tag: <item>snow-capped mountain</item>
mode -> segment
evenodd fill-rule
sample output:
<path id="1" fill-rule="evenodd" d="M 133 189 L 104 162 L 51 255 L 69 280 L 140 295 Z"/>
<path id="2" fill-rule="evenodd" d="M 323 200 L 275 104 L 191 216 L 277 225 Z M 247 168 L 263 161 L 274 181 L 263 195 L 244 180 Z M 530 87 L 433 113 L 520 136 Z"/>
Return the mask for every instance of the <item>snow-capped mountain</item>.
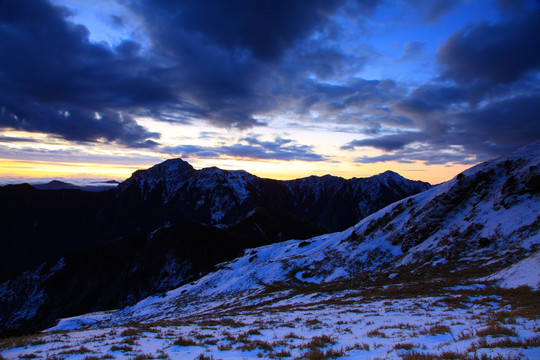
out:
<path id="1" fill-rule="evenodd" d="M 257 206 L 276 210 L 289 211 L 316 224 L 329 231 L 333 231 L 345 229 L 364 217 L 395 201 L 428 189 L 430 185 L 424 182 L 408 180 L 391 171 L 368 178 L 345 179 L 328 175 L 321 177 L 314 176 L 290 181 L 282 181 L 260 178 L 244 171 L 228 171 L 214 167 L 197 170 L 181 159 L 168 160 L 149 169 L 137 171 L 131 178 L 119 185 L 117 197 L 121 199 L 125 197 L 129 198 L 129 209 L 144 209 L 146 213 L 142 215 L 133 211 L 126 211 L 132 217 L 138 217 L 137 225 L 143 230 L 150 230 L 144 226 L 154 227 L 163 223 L 185 220 L 211 224 L 233 224 Z M 145 225 L 148 220 L 147 212 L 154 215 L 151 219 L 152 225 Z M 137 199 L 139 206 L 134 206 L 133 199 Z"/>
<path id="2" fill-rule="evenodd" d="M 257 305 L 276 296 L 281 298 L 299 287 L 308 286 L 354 288 L 391 283 L 406 283 L 439 279 L 474 279 L 492 280 L 504 277 L 506 284 L 517 285 L 521 283 L 535 287 L 539 286 L 540 270 L 537 259 L 540 241 L 540 142 L 536 142 L 512 154 L 475 166 L 449 181 L 422 193 L 397 202 L 371 215 L 345 231 L 321 236 L 302 241 L 291 240 L 245 251 L 244 255 L 231 262 L 221 264 L 220 269 L 192 283 L 171 291 L 165 296 L 149 298 L 132 307 L 98 317 L 100 326 L 116 325 L 137 321 L 141 322 L 178 319 L 195 314 L 206 314 L 212 311 L 229 311 L 233 308 Z M 70 328 L 96 321 L 92 316 L 62 321 L 56 329 Z M 505 276 L 510 274 L 519 274 L 510 279 Z M 520 278 L 524 273 L 528 275 L 525 279 Z"/>

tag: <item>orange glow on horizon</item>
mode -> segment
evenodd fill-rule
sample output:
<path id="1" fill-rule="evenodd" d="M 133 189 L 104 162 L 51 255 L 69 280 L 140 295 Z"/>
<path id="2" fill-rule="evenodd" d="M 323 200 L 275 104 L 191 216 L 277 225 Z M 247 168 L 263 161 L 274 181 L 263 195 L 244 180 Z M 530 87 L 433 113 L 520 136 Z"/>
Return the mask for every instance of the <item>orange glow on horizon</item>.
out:
<path id="1" fill-rule="evenodd" d="M 110 164 L 84 163 L 58 162 L 18 160 L 6 159 L 0 159 L 0 176 L 5 177 L 52 178 L 56 176 L 61 177 L 65 177 L 82 178 L 80 177 L 99 178 L 124 179 L 130 176 L 136 170 L 140 168 L 147 168 L 148 166 L 144 165 L 136 166 L 132 165 Z"/>
<path id="2" fill-rule="evenodd" d="M 421 163 L 407 164 L 392 162 L 369 164 L 352 164 L 345 162 L 324 162 L 280 161 L 274 160 L 260 161 L 218 158 L 219 159 L 184 159 L 197 169 L 213 166 L 226 170 L 244 170 L 259 177 L 280 180 L 290 180 L 313 175 L 317 176 L 330 175 L 346 178 L 358 177 L 359 178 L 372 176 L 388 170 L 396 172 L 409 179 L 426 181 L 432 184 L 437 184 L 449 180 L 471 166 L 467 165 L 426 165 Z M 156 164 L 105 164 L 77 162 L 58 162 L 0 159 L 0 177 L 7 178 L 11 177 L 44 178 L 62 177 L 67 178 L 105 178 L 119 180 L 127 179 L 136 170 L 148 168 Z"/>

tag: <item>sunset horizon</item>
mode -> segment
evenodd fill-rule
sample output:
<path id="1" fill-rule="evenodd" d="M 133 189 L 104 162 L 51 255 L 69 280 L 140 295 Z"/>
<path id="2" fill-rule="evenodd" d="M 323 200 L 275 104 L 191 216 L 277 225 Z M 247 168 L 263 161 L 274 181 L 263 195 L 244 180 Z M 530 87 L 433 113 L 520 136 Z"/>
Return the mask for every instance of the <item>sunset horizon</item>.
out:
<path id="1" fill-rule="evenodd" d="M 538 46 L 540 7 L 537 1 L 480 0 L 459 2 L 411 0 L 396 2 L 362 1 L 248 2 L 130 1 L 35 0 L 1 2 L 0 31 L 0 184 L 48 179 L 126 179 L 137 169 L 145 169 L 171 158 L 181 158 L 198 169 L 214 166 L 227 170 L 244 170 L 260 177 L 283 180 L 328 174 L 345 178 L 368 177 L 391 169 L 407 178 L 436 184 L 449 180 L 467 168 L 508 153 L 540 138 L 540 50 Z"/>

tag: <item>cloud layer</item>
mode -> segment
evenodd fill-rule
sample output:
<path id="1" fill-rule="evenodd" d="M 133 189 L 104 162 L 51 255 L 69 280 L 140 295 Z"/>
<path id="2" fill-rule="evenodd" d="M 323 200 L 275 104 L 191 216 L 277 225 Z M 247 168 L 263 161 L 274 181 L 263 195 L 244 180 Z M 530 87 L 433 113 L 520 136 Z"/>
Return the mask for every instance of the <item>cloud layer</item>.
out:
<path id="1" fill-rule="evenodd" d="M 386 154 L 372 158 L 358 157 L 359 162 L 396 160 L 435 163 L 456 162 L 467 163 L 503 153 L 540 137 L 540 41 L 540 9 L 528 1 L 495 1 L 492 6 L 505 14 L 496 22 L 472 23 L 454 32 L 438 48 L 436 56 L 438 75 L 426 83 L 413 85 L 391 78 L 365 79 L 358 75 L 368 64 L 375 65 L 382 55 L 362 41 L 372 32 L 370 18 L 383 6 L 379 1 L 283 0 L 270 1 L 254 0 L 224 1 L 131 0 L 122 2 L 141 22 L 145 39 L 131 38 L 112 45 L 104 42 L 91 42 L 88 28 L 74 22 L 72 11 L 44 0 L 0 1 L 0 127 L 54 135 L 70 141 L 115 143 L 132 148 L 150 148 L 167 153 L 213 156 L 223 155 L 261 159 L 321 161 L 329 158 L 311 147 L 280 136 L 265 142 L 256 137 L 245 137 L 237 144 L 209 148 L 196 145 L 160 146 L 160 134 L 137 124 L 136 117 L 145 115 L 158 120 L 182 124 L 202 119 L 212 126 L 241 129 L 268 126 L 277 116 L 306 125 L 325 123 L 354 125 L 359 139 L 341 145 L 341 151 L 354 151 L 366 147 L 378 149 Z M 459 2 L 410 0 L 403 3 L 402 11 L 416 13 L 423 22 L 434 25 L 460 6 Z M 397 62 L 428 56 L 428 44 L 411 37 L 402 45 Z M 113 14 L 108 20 L 120 29 L 129 20 Z"/>

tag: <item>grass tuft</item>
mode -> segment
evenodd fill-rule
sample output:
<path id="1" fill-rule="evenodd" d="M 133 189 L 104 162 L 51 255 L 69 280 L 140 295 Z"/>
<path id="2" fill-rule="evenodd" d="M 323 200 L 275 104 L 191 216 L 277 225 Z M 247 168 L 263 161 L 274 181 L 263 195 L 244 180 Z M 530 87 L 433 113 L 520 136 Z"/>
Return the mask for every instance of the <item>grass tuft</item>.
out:
<path id="1" fill-rule="evenodd" d="M 517 334 L 514 329 L 506 327 L 499 325 L 491 325 L 491 326 L 478 330 L 476 333 L 477 336 L 485 337 L 488 336 L 496 337 L 511 336 L 517 336 Z"/>
<path id="2" fill-rule="evenodd" d="M 195 341 L 191 339 L 185 338 L 181 336 L 176 340 L 175 340 L 173 344 L 177 346 L 197 346 L 200 344 Z"/>

